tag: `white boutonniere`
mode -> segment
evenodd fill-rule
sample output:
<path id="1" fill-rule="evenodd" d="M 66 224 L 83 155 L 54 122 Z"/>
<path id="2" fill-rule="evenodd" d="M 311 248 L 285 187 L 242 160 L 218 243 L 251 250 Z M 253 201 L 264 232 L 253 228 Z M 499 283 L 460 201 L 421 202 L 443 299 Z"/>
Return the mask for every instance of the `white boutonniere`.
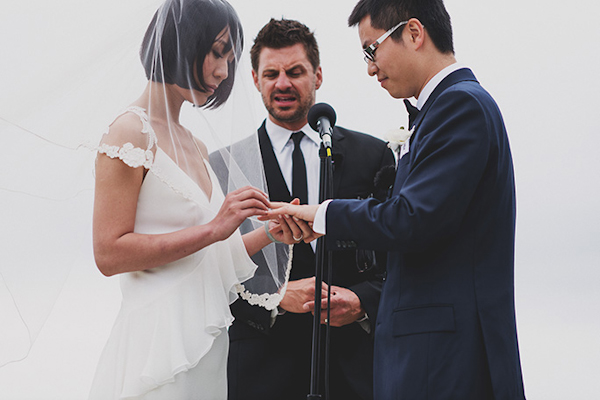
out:
<path id="1" fill-rule="evenodd" d="M 387 146 L 394 152 L 399 155 L 399 159 L 403 155 L 408 151 L 409 140 L 412 135 L 414 131 L 414 128 L 410 130 L 406 130 L 403 126 L 398 129 L 391 130 L 386 133 L 385 139 L 388 143 Z"/>

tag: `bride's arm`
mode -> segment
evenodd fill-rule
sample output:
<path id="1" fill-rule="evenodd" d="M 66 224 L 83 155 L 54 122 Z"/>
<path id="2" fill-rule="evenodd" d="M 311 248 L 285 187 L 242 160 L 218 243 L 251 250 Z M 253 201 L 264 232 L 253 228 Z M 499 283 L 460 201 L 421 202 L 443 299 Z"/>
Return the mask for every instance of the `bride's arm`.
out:
<path id="1" fill-rule="evenodd" d="M 268 200 L 262 191 L 248 187 L 229 193 L 216 217 L 208 224 L 190 227 L 176 232 L 154 235 L 134 233 L 136 209 L 144 172 L 143 167 L 131 168 L 118 159 L 114 159 L 99 153 L 96 166 L 96 181 L 93 224 L 93 234 L 94 254 L 98 268 L 105 275 L 109 276 L 120 273 L 150 269 L 185 257 L 211 244 L 229 237 L 245 219 L 253 215 L 262 214 L 267 210 Z"/>
<path id="2" fill-rule="evenodd" d="M 103 154 L 99 154 L 96 163 L 96 178 L 93 223 L 93 236 L 94 254 L 97 266 L 104 275 L 109 276 L 120 273 L 141 270 L 159 266 L 186 256 L 215 241 L 216 233 L 207 225 L 173 233 L 160 235 L 147 235 L 134 233 L 136 208 L 144 171 L 143 167 L 131 168 L 118 159 L 112 159 Z"/>
<path id="3" fill-rule="evenodd" d="M 211 244 L 229 237 L 246 218 L 267 211 L 266 198 L 262 192 L 249 187 L 240 189 L 229 194 L 226 198 L 216 217 L 209 224 L 194 226 L 170 233 L 153 235 L 134 233 L 135 214 L 143 173 L 143 168 L 132 168 L 117 160 L 111 159 L 104 155 L 99 155 L 97 163 L 93 234 L 94 252 L 97 266 L 103 274 L 109 276 L 120 273 L 150 269 L 185 257 Z"/>

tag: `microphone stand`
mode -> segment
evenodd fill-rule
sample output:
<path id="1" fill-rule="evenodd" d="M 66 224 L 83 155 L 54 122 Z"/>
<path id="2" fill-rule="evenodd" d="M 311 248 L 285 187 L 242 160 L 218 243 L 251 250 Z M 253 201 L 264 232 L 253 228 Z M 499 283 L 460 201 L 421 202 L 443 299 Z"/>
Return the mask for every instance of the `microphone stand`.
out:
<path id="1" fill-rule="evenodd" d="M 317 241 L 315 277 L 315 302 L 313 322 L 312 343 L 311 376 L 310 394 L 307 396 L 307 400 L 316 400 L 322 398 L 319 392 L 321 353 L 321 295 L 324 269 L 328 274 L 327 315 L 325 349 L 325 386 L 326 394 L 325 399 L 327 400 L 329 396 L 329 373 L 330 309 L 329 305 L 331 294 L 332 260 L 331 251 L 325 250 L 325 237 L 320 237 Z M 319 152 L 320 160 L 320 180 L 319 203 L 333 198 L 333 172 L 332 153 L 330 147 L 326 147 L 322 144 Z"/>

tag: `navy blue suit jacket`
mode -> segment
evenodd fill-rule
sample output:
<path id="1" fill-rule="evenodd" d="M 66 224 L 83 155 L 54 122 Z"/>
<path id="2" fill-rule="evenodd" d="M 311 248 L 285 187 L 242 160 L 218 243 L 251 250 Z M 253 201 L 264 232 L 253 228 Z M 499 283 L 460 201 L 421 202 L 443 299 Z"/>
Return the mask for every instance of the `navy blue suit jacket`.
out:
<path id="1" fill-rule="evenodd" d="M 329 204 L 326 219 L 329 246 L 355 245 L 360 248 L 388 251 L 387 276 L 382 292 L 375 334 L 375 399 L 477 399 L 524 399 L 524 394 L 517 340 L 514 306 L 514 243 L 516 203 L 512 161 L 507 135 L 501 114 L 494 100 L 479 84 L 470 69 L 461 69 L 452 73 L 441 82 L 424 105 L 416 120 L 409 153 L 400 160 L 391 198 L 382 203 L 376 201 L 334 200 Z"/>

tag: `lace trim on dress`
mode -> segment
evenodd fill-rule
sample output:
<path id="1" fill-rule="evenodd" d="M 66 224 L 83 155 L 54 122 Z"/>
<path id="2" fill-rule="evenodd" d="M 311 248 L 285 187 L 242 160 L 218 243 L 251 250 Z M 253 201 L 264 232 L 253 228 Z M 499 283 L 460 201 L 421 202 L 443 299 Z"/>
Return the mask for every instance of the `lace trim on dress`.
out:
<path id="1" fill-rule="evenodd" d="M 129 112 L 131 112 L 139 116 L 142 123 L 142 128 L 141 133 L 148 134 L 148 148 L 146 149 L 135 147 L 129 142 L 125 143 L 122 147 L 105 144 L 101 144 L 97 149 L 98 153 L 104 154 L 111 158 L 119 158 L 127 165 L 134 168 L 142 166 L 149 170 L 154 160 L 154 154 L 151 150 L 157 143 L 157 137 L 149 122 L 149 118 L 144 109 L 135 105 L 124 110 L 119 116 Z"/>
<path id="2" fill-rule="evenodd" d="M 259 294 L 249 292 L 243 284 L 239 283 L 235 285 L 236 290 L 240 297 L 252 305 L 258 305 L 263 307 L 270 311 L 276 308 L 280 303 L 285 295 L 290 276 L 292 266 L 293 254 L 293 245 L 289 245 L 289 256 L 285 276 L 285 282 L 281 289 L 278 293 L 271 294 L 267 293 Z"/>
<path id="3" fill-rule="evenodd" d="M 152 173 L 162 182 L 166 185 L 172 190 L 186 199 L 190 200 L 194 200 L 193 191 L 189 188 L 185 188 L 185 190 L 173 184 L 158 166 L 153 166 L 151 169 Z"/>
<path id="4" fill-rule="evenodd" d="M 132 143 L 128 142 L 121 147 L 117 146 L 111 146 L 106 144 L 102 144 L 97 148 L 98 152 L 106 155 L 111 158 L 119 158 L 127 165 L 134 168 L 142 166 L 148 170 L 151 166 L 154 159 L 154 155 L 151 150 L 145 150 L 140 148 L 134 147 Z"/>
<path id="5" fill-rule="evenodd" d="M 189 200 L 194 200 L 193 194 L 193 190 L 188 187 L 182 188 L 174 184 L 163 172 L 159 167 L 154 164 L 155 156 L 151 149 L 158 144 L 157 136 L 150 124 L 148 116 L 144 108 L 132 106 L 120 113 L 119 116 L 129 112 L 136 114 L 142 123 L 141 133 L 148 134 L 148 148 L 145 150 L 138 147 L 134 147 L 132 143 L 125 143 L 122 147 L 103 144 L 98 147 L 97 151 L 112 158 L 119 158 L 127 165 L 134 168 L 142 166 L 150 171 L 161 181 L 178 194 Z M 158 146 L 156 151 L 162 151 Z"/>
<path id="6" fill-rule="evenodd" d="M 144 108 L 136 106 L 132 106 L 125 109 L 121 115 L 127 112 L 131 112 L 139 116 L 142 123 L 142 128 L 141 132 L 147 134 L 149 139 L 147 151 L 154 147 L 157 143 L 157 136 L 149 122 L 149 118 Z"/>

